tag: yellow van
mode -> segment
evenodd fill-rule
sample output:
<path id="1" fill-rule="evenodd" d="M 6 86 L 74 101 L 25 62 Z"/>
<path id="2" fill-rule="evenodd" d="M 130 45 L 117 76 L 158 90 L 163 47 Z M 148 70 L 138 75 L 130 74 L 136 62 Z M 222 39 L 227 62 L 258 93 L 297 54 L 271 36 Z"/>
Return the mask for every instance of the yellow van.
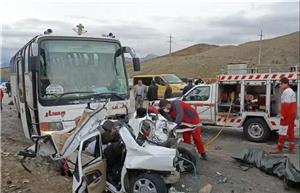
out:
<path id="1" fill-rule="evenodd" d="M 136 85 L 138 81 L 138 80 L 142 80 L 143 84 L 147 86 L 150 86 L 152 80 L 156 80 L 155 81 L 158 87 L 158 98 L 163 98 L 165 93 L 166 85 L 168 84 L 171 86 L 172 90 L 172 96 L 175 97 L 181 96 L 183 89 L 186 85 L 181 79 L 174 74 L 160 74 L 158 75 L 137 75 L 133 77 L 133 85 Z"/>

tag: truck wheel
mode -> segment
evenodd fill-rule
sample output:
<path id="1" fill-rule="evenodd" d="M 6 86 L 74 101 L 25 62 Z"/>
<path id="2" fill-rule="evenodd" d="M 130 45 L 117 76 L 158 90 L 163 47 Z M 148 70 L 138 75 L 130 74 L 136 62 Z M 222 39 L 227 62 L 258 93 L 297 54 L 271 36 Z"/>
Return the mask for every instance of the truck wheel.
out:
<path id="1" fill-rule="evenodd" d="M 178 160 L 179 164 L 181 161 L 183 162 L 182 165 L 183 168 L 185 172 L 193 172 L 198 169 L 196 169 L 197 163 L 197 157 L 199 157 L 199 156 L 195 150 L 194 146 L 193 145 L 191 149 L 185 146 L 190 144 L 188 144 L 180 143 L 178 147 L 177 148 L 179 155 Z M 186 161 L 187 160 L 189 161 Z"/>
<path id="2" fill-rule="evenodd" d="M 256 142 L 264 142 L 268 140 L 270 136 L 271 132 L 268 126 L 264 120 L 260 118 L 249 118 L 243 125 L 243 129 L 244 135 L 249 141 Z"/>
<path id="3" fill-rule="evenodd" d="M 134 179 L 132 181 L 130 184 L 130 193 L 167 193 L 168 191 L 166 186 L 163 180 L 159 175 L 155 174 L 148 173 L 144 173 L 132 178 Z"/>

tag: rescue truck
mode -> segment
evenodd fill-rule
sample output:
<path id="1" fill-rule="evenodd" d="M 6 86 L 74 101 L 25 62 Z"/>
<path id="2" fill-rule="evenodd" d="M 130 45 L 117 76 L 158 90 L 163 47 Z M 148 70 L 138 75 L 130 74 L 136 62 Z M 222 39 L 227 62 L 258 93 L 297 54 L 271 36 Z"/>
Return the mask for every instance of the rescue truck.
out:
<path id="1" fill-rule="evenodd" d="M 219 126 L 227 128 L 236 128 L 243 129 L 244 136 L 250 141 L 257 142 L 264 142 L 268 140 L 272 131 L 275 131 L 279 129 L 280 116 L 280 106 L 281 92 L 279 86 L 280 79 L 286 76 L 289 80 L 290 87 L 296 92 L 298 115 L 295 122 L 296 126 L 295 132 L 297 137 L 299 132 L 299 110 L 300 108 L 299 95 L 300 79 L 299 66 L 289 67 L 289 70 L 282 71 L 276 70 L 276 72 L 273 70 L 248 69 L 242 70 L 238 65 L 234 65 L 239 67 L 239 71 L 234 71 L 232 67 L 225 73 L 218 75 L 216 83 L 197 85 L 184 95 L 180 99 L 193 105 L 197 110 L 204 126 Z"/>

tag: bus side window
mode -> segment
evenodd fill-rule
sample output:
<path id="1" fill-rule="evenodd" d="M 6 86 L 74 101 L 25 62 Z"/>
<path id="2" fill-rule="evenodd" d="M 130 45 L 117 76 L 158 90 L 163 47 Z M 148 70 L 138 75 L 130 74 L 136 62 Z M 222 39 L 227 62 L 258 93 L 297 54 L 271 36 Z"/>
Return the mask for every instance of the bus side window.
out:
<path id="1" fill-rule="evenodd" d="M 31 43 L 28 47 L 28 53 L 27 51 L 28 61 L 28 72 L 32 71 L 31 70 L 31 67 L 29 63 L 29 60 L 30 56 L 33 56 L 32 51 L 32 45 Z"/>
<path id="2" fill-rule="evenodd" d="M 20 100 L 22 102 L 24 102 L 23 93 L 24 95 L 23 84 L 24 79 L 23 81 L 23 79 L 24 75 L 23 77 L 22 61 L 23 63 L 22 58 L 19 58 L 17 61 L 17 71 L 18 75 L 17 73 L 18 79 L 17 77 L 18 83 L 18 88 Z"/>
<path id="3" fill-rule="evenodd" d="M 24 58 L 24 63 L 25 69 L 24 70 L 26 74 L 29 70 L 29 66 L 28 68 L 29 64 L 29 61 L 28 63 L 29 57 L 28 53 L 29 51 L 29 46 L 28 46 L 23 50 L 25 51 L 23 56 Z"/>

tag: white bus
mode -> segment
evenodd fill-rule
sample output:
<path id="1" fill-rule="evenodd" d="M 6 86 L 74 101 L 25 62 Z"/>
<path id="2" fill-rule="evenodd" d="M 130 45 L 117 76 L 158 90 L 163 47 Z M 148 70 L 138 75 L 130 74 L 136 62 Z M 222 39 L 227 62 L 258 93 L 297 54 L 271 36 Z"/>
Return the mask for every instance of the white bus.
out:
<path id="1" fill-rule="evenodd" d="M 135 71 L 140 69 L 139 58 L 135 57 L 134 51 L 128 47 L 122 47 L 119 41 L 113 38 L 98 38 L 78 36 L 72 37 L 68 36 L 38 35 L 31 40 L 25 45 L 12 57 L 10 62 L 11 72 L 11 82 L 12 96 L 19 116 L 21 120 L 25 136 L 30 139 L 34 135 L 41 135 L 50 131 L 61 130 L 75 126 L 75 118 L 81 115 L 85 107 L 90 104 L 91 108 L 95 108 L 103 103 L 104 98 L 111 98 L 107 106 L 111 115 L 125 115 L 127 107 L 129 107 L 129 88 L 124 56 L 125 53 L 129 53 L 133 59 L 133 66 Z"/>

